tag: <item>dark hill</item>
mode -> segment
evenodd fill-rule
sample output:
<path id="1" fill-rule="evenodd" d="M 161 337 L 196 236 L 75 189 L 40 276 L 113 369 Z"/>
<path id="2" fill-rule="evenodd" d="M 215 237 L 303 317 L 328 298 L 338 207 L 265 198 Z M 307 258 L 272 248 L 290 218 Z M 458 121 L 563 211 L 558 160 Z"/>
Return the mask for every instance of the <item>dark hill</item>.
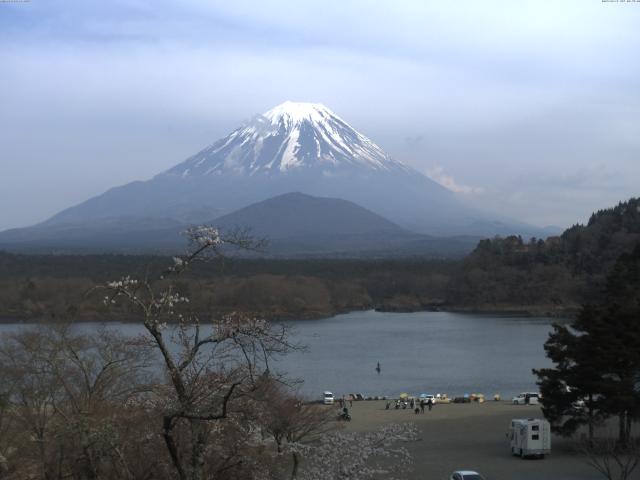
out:
<path id="1" fill-rule="evenodd" d="M 221 228 L 240 226 L 249 226 L 255 234 L 273 239 L 325 236 L 372 235 L 376 234 L 415 238 L 416 235 L 403 229 L 390 221 L 352 202 L 340 199 L 315 197 L 296 192 L 282 195 L 256 203 L 209 222 Z"/>
<path id="2" fill-rule="evenodd" d="M 319 197 L 293 192 L 256 203 L 210 222 L 223 230 L 232 230 L 238 228 L 248 228 L 253 235 L 266 238 L 270 241 L 265 253 L 271 256 L 298 257 L 331 256 L 368 256 L 379 257 L 400 256 L 461 257 L 471 250 L 478 238 L 462 237 L 441 238 L 417 234 L 404 229 L 392 222 L 352 202 L 340 199 Z"/>

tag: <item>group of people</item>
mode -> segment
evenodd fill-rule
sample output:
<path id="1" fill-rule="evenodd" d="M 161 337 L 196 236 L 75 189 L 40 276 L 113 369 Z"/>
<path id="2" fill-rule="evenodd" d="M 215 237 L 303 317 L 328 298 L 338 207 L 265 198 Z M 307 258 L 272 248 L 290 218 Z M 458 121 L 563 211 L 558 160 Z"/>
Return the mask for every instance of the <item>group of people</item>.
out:
<path id="1" fill-rule="evenodd" d="M 416 414 L 424 413 L 426 406 L 430 412 L 433 407 L 434 403 L 434 399 L 431 397 L 427 398 L 421 398 L 419 402 L 412 398 L 408 400 L 406 399 L 396 399 L 394 408 L 397 410 L 400 409 L 406 409 L 409 407 Z M 390 400 L 386 404 L 386 409 L 389 410 L 391 405 Z"/>

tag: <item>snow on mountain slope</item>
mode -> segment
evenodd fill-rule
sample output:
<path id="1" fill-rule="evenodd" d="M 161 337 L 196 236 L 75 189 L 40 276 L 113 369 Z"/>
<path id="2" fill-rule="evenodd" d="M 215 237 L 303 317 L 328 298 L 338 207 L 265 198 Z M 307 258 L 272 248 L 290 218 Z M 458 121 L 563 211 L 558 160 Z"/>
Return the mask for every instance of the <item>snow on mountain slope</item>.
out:
<path id="1" fill-rule="evenodd" d="M 61 212 L 41 224 L 39 228 L 74 225 L 79 228 L 89 224 L 128 225 L 142 219 L 149 223 L 157 222 L 159 228 L 169 220 L 186 224 L 207 222 L 254 203 L 291 192 L 300 192 L 308 195 L 347 200 L 386 218 L 407 230 L 434 235 L 490 235 L 531 231 L 528 226 L 500 219 L 461 204 L 453 193 L 415 170 L 392 158 L 368 138 L 321 104 L 286 102 L 248 121 L 228 135 L 174 167 L 146 181 L 138 181 L 117 187 Z"/>
<path id="2" fill-rule="evenodd" d="M 353 128 L 324 105 L 313 103 L 304 103 L 287 101 L 256 117 L 230 134 L 165 173 L 169 175 L 191 176 L 233 174 L 246 175 L 266 174 L 271 175 L 297 170 L 318 170 L 326 176 L 345 170 L 406 171 L 410 169 L 403 164 L 391 158 L 376 144 Z"/>

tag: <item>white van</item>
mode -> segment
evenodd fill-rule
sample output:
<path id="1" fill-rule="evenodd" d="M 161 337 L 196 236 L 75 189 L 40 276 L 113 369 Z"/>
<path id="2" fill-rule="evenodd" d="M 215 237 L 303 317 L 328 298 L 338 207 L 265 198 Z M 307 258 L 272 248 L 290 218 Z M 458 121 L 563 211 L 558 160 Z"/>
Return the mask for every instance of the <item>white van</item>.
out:
<path id="1" fill-rule="evenodd" d="M 551 432 L 549 422 L 543 419 L 512 419 L 507 435 L 510 445 L 512 455 L 518 455 L 522 458 L 529 456 L 537 456 L 542 458 L 551 451 Z"/>
<path id="2" fill-rule="evenodd" d="M 514 405 L 539 404 L 540 394 L 536 392 L 524 392 L 512 398 L 512 402 Z"/>
<path id="3" fill-rule="evenodd" d="M 330 405 L 334 404 L 334 396 L 332 392 L 328 391 L 324 391 L 323 394 L 323 403 L 326 405 Z"/>

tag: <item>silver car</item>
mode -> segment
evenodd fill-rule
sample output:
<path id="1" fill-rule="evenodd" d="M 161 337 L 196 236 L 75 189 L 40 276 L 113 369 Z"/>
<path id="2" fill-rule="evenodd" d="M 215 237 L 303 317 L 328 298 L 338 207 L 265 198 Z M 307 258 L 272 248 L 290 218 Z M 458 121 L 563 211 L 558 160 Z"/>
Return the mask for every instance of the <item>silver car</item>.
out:
<path id="1" fill-rule="evenodd" d="M 450 480 L 485 480 L 483 476 L 478 473 L 474 471 L 466 470 L 454 471 L 450 477 Z"/>

